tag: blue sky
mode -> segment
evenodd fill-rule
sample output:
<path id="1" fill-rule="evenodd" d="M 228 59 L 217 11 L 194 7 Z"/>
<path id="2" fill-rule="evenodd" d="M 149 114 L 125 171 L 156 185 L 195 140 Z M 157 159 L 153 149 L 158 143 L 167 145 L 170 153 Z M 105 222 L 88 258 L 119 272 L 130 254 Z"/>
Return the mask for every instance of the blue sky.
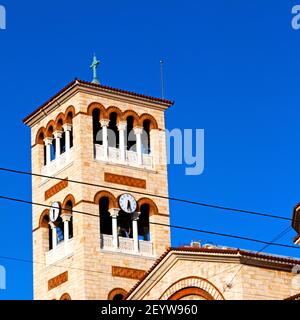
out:
<path id="1" fill-rule="evenodd" d="M 199 176 L 185 176 L 185 167 L 170 165 L 169 170 L 170 196 L 233 207 L 261 211 L 291 217 L 293 206 L 300 201 L 300 133 L 299 129 L 300 103 L 300 32 L 291 28 L 291 8 L 300 1 L 243 0 L 185 1 L 174 0 L 170 1 L 103 1 L 97 0 L 75 1 L 25 1 L 21 2 L 0 0 L 7 10 L 7 31 L 0 30 L 0 75 L 1 141 L 0 166 L 30 171 L 30 131 L 20 122 L 23 118 L 74 78 L 91 79 L 89 67 L 93 52 L 96 52 L 102 63 L 99 71 L 102 84 L 160 97 L 160 83 L 159 62 L 162 57 L 165 61 L 165 82 L 166 96 L 177 101 L 167 112 L 167 128 L 205 128 L 205 172 Z M 252 237 L 268 241 L 288 226 L 289 222 L 210 209 L 171 202 L 171 222 L 175 224 Z M 31 233 L 31 206 L 0 201 L 0 255 L 32 260 Z M 0 299 L 32 299 L 32 264 L 0 258 L 0 262 L 7 270 L 7 290 L 0 292 Z M 188 244 L 192 239 L 216 243 L 220 245 L 259 250 L 262 246 L 254 243 L 183 231 L 173 230 L 173 245 Z M 29 177 L 0 173 L 0 195 L 31 199 L 31 186 Z M 269 247 L 268 252 L 300 257 L 300 250 Z M 296 234 L 292 231 L 279 241 L 289 245 Z"/>

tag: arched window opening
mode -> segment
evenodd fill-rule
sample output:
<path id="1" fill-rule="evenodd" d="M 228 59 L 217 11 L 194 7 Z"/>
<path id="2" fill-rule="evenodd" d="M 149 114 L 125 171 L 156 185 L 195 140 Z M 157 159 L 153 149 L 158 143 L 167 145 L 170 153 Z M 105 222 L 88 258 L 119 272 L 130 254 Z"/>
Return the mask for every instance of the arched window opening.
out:
<path id="1" fill-rule="evenodd" d="M 124 296 L 121 294 L 117 294 L 111 299 L 114 301 L 120 301 L 124 300 Z"/>
<path id="2" fill-rule="evenodd" d="M 62 243 L 60 242 L 64 241 L 64 223 L 62 218 L 61 216 L 57 219 L 56 224 L 57 240 L 57 244 Z"/>
<path id="3" fill-rule="evenodd" d="M 108 293 L 108 298 L 106 299 L 113 301 L 118 301 L 125 300 L 125 299 L 127 295 L 127 291 L 121 288 L 116 288 L 112 290 L 111 290 L 109 294 Z"/>
<path id="4" fill-rule="evenodd" d="M 110 120 L 108 130 L 108 146 L 110 147 L 119 148 L 119 134 L 117 124 L 117 113 L 113 112 L 110 115 Z"/>
<path id="5" fill-rule="evenodd" d="M 136 141 L 136 136 L 135 136 L 133 128 L 134 128 L 134 120 L 133 116 L 129 116 L 126 121 L 127 121 L 126 137 L 127 143 L 127 150 L 135 151 Z"/>
<path id="6" fill-rule="evenodd" d="M 61 300 L 67 301 L 72 299 L 71 298 L 69 294 L 67 293 L 66 293 L 62 295 L 60 299 Z"/>
<path id="7" fill-rule="evenodd" d="M 74 147 L 73 146 L 73 127 L 72 122 L 73 124 L 73 114 L 70 110 L 70 113 L 69 111 L 66 117 L 66 121 L 67 123 L 72 125 L 72 129 L 71 127 L 70 136 L 70 148 Z"/>
<path id="8" fill-rule="evenodd" d="M 133 238 L 132 229 L 132 222 L 131 215 L 121 210 L 120 211 L 118 217 L 118 234 L 120 237 L 129 238 Z"/>
<path id="9" fill-rule="evenodd" d="M 100 116 L 100 110 L 98 109 L 94 109 L 92 113 L 93 121 L 93 138 L 94 144 L 102 144 L 102 138 L 98 135 L 101 134 L 100 129 L 101 131 Z"/>
<path id="10" fill-rule="evenodd" d="M 73 237 L 73 217 L 72 212 L 73 208 L 73 204 L 71 200 L 69 200 L 66 204 L 64 210 L 65 208 L 65 213 L 67 214 L 71 214 L 70 220 L 69 223 L 69 232 L 68 239 L 74 238 Z"/>
<path id="11" fill-rule="evenodd" d="M 142 143 L 142 152 L 145 154 L 150 154 L 151 150 L 150 143 L 150 124 L 151 126 L 150 120 L 146 119 L 143 123 Z"/>
<path id="12" fill-rule="evenodd" d="M 52 138 L 53 139 L 51 144 L 50 147 L 50 157 L 51 161 L 55 159 L 55 141 L 53 133 L 54 131 L 53 126 L 50 126 L 48 130 L 48 137 Z"/>
<path id="13" fill-rule="evenodd" d="M 150 208 L 149 204 L 143 204 L 140 208 L 140 214 L 138 222 L 138 231 L 139 239 L 142 240 L 146 241 L 150 241 L 150 235 L 149 218 Z"/>
<path id="14" fill-rule="evenodd" d="M 109 211 L 109 198 L 107 197 L 102 197 L 100 200 L 99 204 L 100 214 L 100 233 L 103 234 L 108 235 L 112 235 L 112 220 Z"/>
<path id="15" fill-rule="evenodd" d="M 65 151 L 65 132 L 63 130 L 63 120 L 61 119 L 60 118 L 57 124 L 57 129 L 60 131 L 62 131 L 62 138 L 60 140 L 60 154 L 64 153 Z"/>
<path id="16" fill-rule="evenodd" d="M 61 154 L 66 152 L 66 135 L 65 131 L 62 132 L 61 145 Z"/>

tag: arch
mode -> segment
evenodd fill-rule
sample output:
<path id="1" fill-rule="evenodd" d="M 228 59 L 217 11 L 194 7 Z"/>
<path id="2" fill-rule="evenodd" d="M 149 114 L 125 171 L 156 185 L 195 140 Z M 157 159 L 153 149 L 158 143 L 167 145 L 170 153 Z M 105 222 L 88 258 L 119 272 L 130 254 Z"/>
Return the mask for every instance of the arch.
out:
<path id="1" fill-rule="evenodd" d="M 99 109 L 100 111 L 100 118 L 99 120 L 105 119 L 109 118 L 107 117 L 107 113 L 105 107 L 101 104 L 96 102 L 94 102 L 90 104 L 87 109 L 87 114 L 91 116 L 93 115 L 93 111 L 96 109 Z"/>
<path id="2" fill-rule="evenodd" d="M 56 118 L 54 126 L 55 128 L 55 130 L 60 130 L 60 131 L 62 130 L 62 126 L 65 122 L 65 115 L 62 113 L 60 113 Z"/>
<path id="3" fill-rule="evenodd" d="M 173 294 L 168 300 L 181 300 L 189 296 L 196 296 L 199 298 L 196 300 L 214 300 L 214 298 L 207 292 L 201 289 L 194 287 L 189 287 L 180 290 Z"/>
<path id="4" fill-rule="evenodd" d="M 139 126 L 142 127 L 143 127 L 143 123 L 145 120 L 149 120 L 150 122 L 150 130 L 154 129 L 158 129 L 158 125 L 157 122 L 153 116 L 147 113 L 142 114 L 139 118 Z"/>
<path id="5" fill-rule="evenodd" d="M 50 121 L 49 121 L 46 127 L 46 137 L 52 137 L 54 130 L 55 126 L 55 122 L 52 120 Z"/>
<path id="6" fill-rule="evenodd" d="M 65 114 L 65 122 L 69 124 L 72 124 L 73 119 L 75 115 L 75 110 L 74 106 L 70 106 L 66 109 Z"/>
<path id="7" fill-rule="evenodd" d="M 97 193 L 94 198 L 94 202 L 95 204 L 99 204 L 101 198 L 103 197 L 107 197 L 109 200 L 109 209 L 114 208 L 118 208 L 117 200 L 116 200 L 115 196 L 111 193 L 107 191 L 101 191 Z"/>
<path id="8" fill-rule="evenodd" d="M 113 113 L 113 112 L 117 114 L 117 122 L 119 122 L 121 120 L 122 116 L 122 112 L 119 108 L 114 106 L 110 106 L 106 111 L 107 117 L 109 119 L 111 113 Z"/>
<path id="9" fill-rule="evenodd" d="M 139 116 L 135 111 L 131 110 L 127 110 L 123 113 L 122 117 L 122 121 L 126 121 L 129 116 L 133 117 L 134 120 L 133 125 L 134 127 L 138 126 L 139 122 Z"/>
<path id="10" fill-rule="evenodd" d="M 76 202 L 74 196 L 72 194 L 68 194 L 65 198 L 62 205 L 63 211 L 63 213 L 68 213 L 68 210 L 63 210 L 67 207 L 67 203 L 70 201 L 71 202 L 73 207 L 74 207 Z"/>
<path id="11" fill-rule="evenodd" d="M 64 293 L 60 298 L 59 300 L 72 300 L 69 294 L 68 293 Z"/>
<path id="12" fill-rule="evenodd" d="M 39 228 L 48 228 L 49 218 L 49 209 L 45 209 L 40 216 L 39 221 Z"/>
<path id="13" fill-rule="evenodd" d="M 157 205 L 154 202 L 154 201 L 148 198 L 142 198 L 138 200 L 138 204 L 139 208 L 144 204 L 148 204 L 149 206 L 149 217 L 151 217 L 153 215 L 157 215 L 159 212 Z"/>
<path id="14" fill-rule="evenodd" d="M 35 143 L 37 144 L 41 144 L 44 145 L 44 140 L 46 136 L 46 129 L 43 127 L 39 129 L 36 135 Z"/>
<path id="15" fill-rule="evenodd" d="M 113 299 L 117 297 L 115 296 L 122 296 L 123 298 L 121 300 L 125 300 L 125 298 L 127 295 L 127 291 L 121 288 L 117 288 L 113 289 L 109 292 L 107 300 L 118 300 L 120 299 Z"/>
<path id="16" fill-rule="evenodd" d="M 187 277 L 179 280 L 170 286 L 161 296 L 159 300 L 175 300 L 176 297 L 183 298 L 184 296 L 191 295 L 191 292 L 196 292 L 201 293 L 200 297 L 204 298 L 207 297 L 211 297 L 211 300 L 225 300 L 224 297 L 218 288 L 206 279 L 199 277 Z M 196 288 L 192 290 L 191 288 Z"/>

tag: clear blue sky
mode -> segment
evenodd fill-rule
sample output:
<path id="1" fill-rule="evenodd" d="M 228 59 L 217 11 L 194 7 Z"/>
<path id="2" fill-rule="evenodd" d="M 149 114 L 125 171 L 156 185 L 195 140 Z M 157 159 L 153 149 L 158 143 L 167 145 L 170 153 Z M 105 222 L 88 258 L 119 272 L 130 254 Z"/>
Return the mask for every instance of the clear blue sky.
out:
<path id="1" fill-rule="evenodd" d="M 0 96 L 1 118 L 0 134 L 1 140 L 0 165 L 30 171 L 30 131 L 20 122 L 23 118 L 74 78 L 91 80 L 90 63 L 94 51 L 101 60 L 100 77 L 103 84 L 156 96 L 160 95 L 159 59 L 165 58 L 166 96 L 177 102 L 167 113 L 167 128 L 205 128 L 205 172 L 200 176 L 185 176 L 184 167 L 171 165 L 169 169 L 170 195 L 205 202 L 272 213 L 291 217 L 293 206 L 300 201 L 300 132 L 299 128 L 300 106 L 300 32 L 291 28 L 291 7 L 300 1 L 243 0 L 171 1 L 103 1 L 97 0 L 75 1 L 0 1 L 7 8 L 7 31 L 0 30 Z M 269 241 L 290 223 L 175 203 L 171 203 L 172 224 L 196 227 L 257 238 Z M 32 260 L 31 206 L 0 201 L 0 255 Z M 0 299 L 32 299 L 32 268 L 31 264 L 0 259 L 0 263 L 6 267 L 8 274 L 7 291 L 0 291 Z M 218 244 L 256 250 L 262 248 L 259 244 L 181 231 L 173 231 L 173 245 L 187 244 L 192 239 L 210 241 Z M 32 199 L 30 178 L 1 173 L 0 194 L 27 199 Z M 268 252 L 300 257 L 300 250 L 269 247 Z M 288 244 L 295 235 L 293 231 L 279 241 Z"/>

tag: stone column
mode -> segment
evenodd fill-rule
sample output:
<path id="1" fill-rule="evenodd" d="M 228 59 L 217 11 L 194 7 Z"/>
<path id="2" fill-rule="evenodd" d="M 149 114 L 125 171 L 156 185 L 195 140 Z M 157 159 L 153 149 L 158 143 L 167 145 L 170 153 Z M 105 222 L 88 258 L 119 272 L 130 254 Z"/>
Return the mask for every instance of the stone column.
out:
<path id="1" fill-rule="evenodd" d="M 71 147 L 71 135 L 72 125 L 67 123 L 63 125 L 63 128 L 65 132 L 65 145 L 66 153 L 68 153 L 70 151 Z"/>
<path id="2" fill-rule="evenodd" d="M 48 137 L 44 139 L 44 140 L 46 147 L 46 165 L 49 165 L 51 161 L 51 147 L 53 140 L 53 138 Z"/>
<path id="3" fill-rule="evenodd" d="M 138 164 L 141 165 L 143 164 L 142 146 L 142 136 L 143 128 L 141 127 L 135 127 L 134 130 L 134 132 L 136 136 L 136 149 L 138 161 Z"/>
<path id="4" fill-rule="evenodd" d="M 61 154 L 61 143 L 62 133 L 64 132 L 60 131 L 56 131 L 54 132 L 55 144 L 55 158 L 58 159 Z"/>
<path id="5" fill-rule="evenodd" d="M 133 236 L 134 246 L 134 252 L 137 253 L 139 252 L 139 246 L 138 229 L 138 221 L 140 213 L 141 212 L 135 212 L 134 214 L 133 212 L 132 219 Z"/>
<path id="6" fill-rule="evenodd" d="M 55 250 L 57 246 L 57 231 L 55 223 L 54 224 L 51 220 L 49 223 L 49 224 L 52 230 L 52 249 Z"/>
<path id="7" fill-rule="evenodd" d="M 118 234 L 117 219 L 119 212 L 120 209 L 118 208 L 113 208 L 109 210 L 111 218 L 112 218 L 112 227 L 113 245 L 114 249 L 118 249 Z"/>
<path id="8" fill-rule="evenodd" d="M 102 133 L 103 145 L 103 149 L 104 155 L 103 153 L 104 160 L 108 160 L 108 129 L 109 121 L 111 121 L 107 119 L 103 119 L 100 121 L 102 128 Z"/>
<path id="9" fill-rule="evenodd" d="M 68 213 L 62 215 L 62 219 L 64 223 L 64 239 L 65 245 L 70 238 L 69 235 L 69 226 L 72 216 L 72 214 Z"/>
<path id="10" fill-rule="evenodd" d="M 126 131 L 127 122 L 123 121 L 120 121 L 118 125 L 119 134 L 120 152 L 120 161 L 123 163 L 125 163 L 126 159 L 126 155 L 125 140 L 125 129 Z"/>

